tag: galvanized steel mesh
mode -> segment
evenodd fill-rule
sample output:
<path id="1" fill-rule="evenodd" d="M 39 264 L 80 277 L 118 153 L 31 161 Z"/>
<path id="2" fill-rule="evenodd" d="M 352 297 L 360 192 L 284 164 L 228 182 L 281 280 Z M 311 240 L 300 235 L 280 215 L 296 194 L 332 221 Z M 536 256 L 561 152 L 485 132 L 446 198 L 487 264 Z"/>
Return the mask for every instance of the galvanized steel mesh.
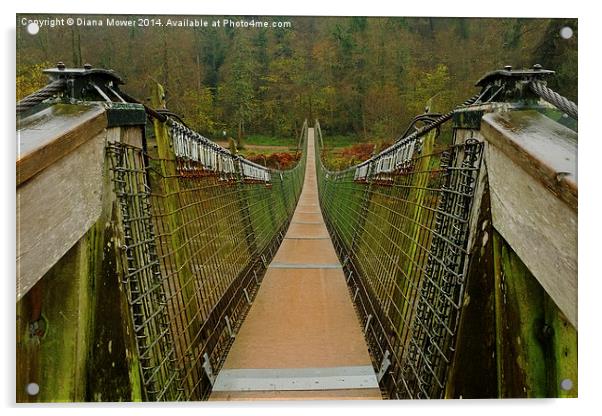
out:
<path id="1" fill-rule="evenodd" d="M 320 160 L 320 149 L 324 141 L 317 121 L 315 128 L 319 145 L 316 149 L 320 202 L 326 223 L 345 270 L 349 287 L 363 326 L 376 369 L 382 371 L 381 388 L 389 398 L 440 398 L 444 395 L 446 376 L 452 358 L 466 275 L 469 216 L 481 159 L 482 144 L 471 139 L 461 144 L 440 148 L 435 146 L 436 130 L 402 140 L 366 162 L 343 171 L 329 171 Z"/>
<path id="2" fill-rule="evenodd" d="M 222 364 L 234 334 L 289 223 L 301 190 L 305 167 L 305 151 L 296 167 L 286 171 L 269 170 L 233 155 L 174 120 L 161 127 L 168 130 L 171 150 L 166 157 L 121 143 L 111 143 L 108 148 L 123 231 L 123 285 L 129 301 L 142 372 L 143 389 L 146 400 L 205 400 L 211 391 L 212 376 Z M 304 124 L 301 136 L 303 147 L 306 141 L 307 124 Z"/>

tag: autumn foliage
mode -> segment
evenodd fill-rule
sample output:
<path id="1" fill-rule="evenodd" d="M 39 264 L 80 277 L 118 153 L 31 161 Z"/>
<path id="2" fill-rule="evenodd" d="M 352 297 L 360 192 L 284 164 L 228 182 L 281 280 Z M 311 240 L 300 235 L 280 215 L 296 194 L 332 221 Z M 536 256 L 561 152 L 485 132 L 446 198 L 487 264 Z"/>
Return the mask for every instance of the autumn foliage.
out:
<path id="1" fill-rule="evenodd" d="M 364 161 L 368 159 L 372 156 L 374 149 L 374 144 L 370 143 L 359 143 L 347 148 L 342 150 L 341 155 L 343 158 L 347 159 L 350 164 L 355 164 Z"/>
<path id="2" fill-rule="evenodd" d="M 286 17 L 293 25 L 286 29 L 270 29 L 130 27 L 68 27 L 42 28 L 37 36 L 28 35 L 19 27 L 17 39 L 17 99 L 45 85 L 46 79 L 40 70 L 61 60 L 69 67 L 89 63 L 96 67 L 112 68 L 126 80 L 123 91 L 144 100 L 156 80 L 165 87 L 168 108 L 182 116 L 189 126 L 209 137 L 223 137 L 223 131 L 237 140 L 257 134 L 273 137 L 295 137 L 304 119 L 318 118 L 326 135 L 354 136 L 364 141 L 394 137 L 406 128 L 414 116 L 425 111 L 446 112 L 477 92 L 474 83 L 485 73 L 508 64 L 516 68 L 531 67 L 535 62 L 558 73 L 548 81 L 550 87 L 573 100 L 577 100 L 577 19 L 558 19 L 391 17 Z M 571 26 L 576 34 L 568 41 L 557 34 L 563 26 Z M 279 19 L 265 15 L 266 21 Z M 217 17 L 205 16 L 208 21 Z"/>
<path id="3" fill-rule="evenodd" d="M 274 169 L 286 170 L 292 168 L 296 164 L 300 157 L 300 153 L 284 152 L 279 153 L 274 153 L 267 155 L 258 154 L 252 153 L 245 157 L 255 163 Z"/>

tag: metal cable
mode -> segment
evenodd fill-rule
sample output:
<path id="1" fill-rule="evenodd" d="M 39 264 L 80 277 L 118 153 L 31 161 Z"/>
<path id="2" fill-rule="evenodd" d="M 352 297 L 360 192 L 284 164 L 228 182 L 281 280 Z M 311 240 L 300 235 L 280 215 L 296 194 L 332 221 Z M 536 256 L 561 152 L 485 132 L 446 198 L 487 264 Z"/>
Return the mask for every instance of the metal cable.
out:
<path id="1" fill-rule="evenodd" d="M 415 127 L 417 123 L 422 121 L 427 124 L 432 123 L 439 117 L 441 116 L 441 114 L 431 113 L 424 113 L 426 114 L 419 115 L 414 118 L 408 126 L 404 132 L 396 141 L 400 140 L 399 138 L 403 139 L 409 135 L 410 131 L 414 128 L 417 130 Z"/>
<path id="2" fill-rule="evenodd" d="M 451 119 L 455 111 L 478 102 L 485 93 L 481 92 L 471 97 L 449 112 L 439 116 L 430 123 L 406 136 L 407 129 L 404 135 L 398 136 L 393 144 L 367 160 L 343 170 L 338 173 L 352 171 L 357 173 L 359 168 L 365 171 L 371 164 L 376 164 L 383 159 L 390 159 L 392 155 L 399 154 L 401 150 L 406 152 L 405 158 L 409 150 L 413 151 L 413 147 L 416 146 L 420 149 L 420 144 L 418 139 L 433 130 L 438 128 L 444 123 Z"/>
<path id="3" fill-rule="evenodd" d="M 183 125 L 188 128 L 190 127 L 184 122 L 184 121 L 181 116 L 176 113 L 175 113 L 170 110 L 166 109 L 157 109 L 155 110 L 158 114 L 174 118 L 175 119 Z"/>
<path id="4" fill-rule="evenodd" d="M 529 84 L 532 91 L 540 97 L 549 103 L 553 105 L 576 120 L 578 119 L 578 108 L 577 104 L 562 96 L 554 91 L 548 87 L 543 82 L 539 81 L 534 81 Z"/>
<path id="5" fill-rule="evenodd" d="M 460 105 L 452 110 L 440 116 L 435 119 L 430 123 L 417 130 L 413 133 L 407 136 L 402 135 L 397 138 L 396 142 L 406 139 L 410 140 L 416 137 L 419 137 L 438 127 L 442 124 L 451 119 L 454 113 L 457 109 L 462 108 L 475 103 L 481 96 L 481 93 L 478 93 L 468 99 Z"/>
<path id="6" fill-rule="evenodd" d="M 66 85 L 66 81 L 61 79 L 62 80 L 57 80 L 50 83 L 41 89 L 33 93 L 28 96 L 17 102 L 16 107 L 17 115 L 39 104 L 45 100 L 52 97 L 58 93 L 64 90 Z"/>

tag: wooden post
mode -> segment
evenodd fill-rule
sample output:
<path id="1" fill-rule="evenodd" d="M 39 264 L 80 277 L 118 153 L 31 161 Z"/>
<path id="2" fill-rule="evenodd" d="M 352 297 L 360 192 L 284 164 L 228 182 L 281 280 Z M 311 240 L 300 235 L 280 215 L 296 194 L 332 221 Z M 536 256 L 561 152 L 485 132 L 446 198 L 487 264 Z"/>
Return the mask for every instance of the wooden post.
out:
<path id="1" fill-rule="evenodd" d="M 577 330 L 570 323 L 567 318 L 559 309 L 549 296 L 546 296 L 544 302 L 546 322 L 548 326 L 551 337 L 550 345 L 547 351 L 549 375 L 548 383 L 549 383 L 553 397 L 577 397 L 578 393 L 578 367 Z"/>
<path id="2" fill-rule="evenodd" d="M 203 341 L 199 336 L 201 324 L 200 306 L 196 291 L 195 276 L 191 270 L 190 259 L 186 254 L 189 249 L 184 246 L 187 242 L 186 232 L 183 226 L 184 222 L 180 211 L 181 207 L 179 194 L 180 190 L 175 161 L 175 155 L 166 124 L 154 119 L 154 128 L 156 139 L 158 155 L 160 160 L 160 171 L 163 178 L 163 191 L 165 195 L 165 206 L 168 214 L 166 218 L 171 232 L 171 248 L 174 252 L 175 268 L 178 272 L 178 282 L 182 295 L 180 300 L 182 304 L 176 307 L 186 309 L 188 329 L 187 333 L 188 341 L 193 347 L 193 359 L 197 359 L 199 353 L 196 349 Z M 165 97 L 163 87 L 157 83 L 154 88 L 151 101 L 153 108 L 165 108 Z"/>
<path id="3" fill-rule="evenodd" d="M 433 130 L 424 136 L 422 151 L 421 156 L 416 162 L 413 171 L 418 172 L 412 180 L 412 187 L 409 192 L 407 205 L 409 203 L 407 218 L 404 219 L 405 225 L 405 234 L 408 239 L 407 244 L 399 243 L 405 253 L 401 254 L 398 260 L 399 269 L 405 269 L 405 273 L 401 272 L 397 273 L 396 280 L 400 290 L 395 292 L 397 295 L 395 301 L 400 311 L 399 329 L 400 333 L 408 331 L 411 326 L 410 324 L 405 329 L 403 317 L 407 314 L 408 310 L 412 305 L 403 298 L 400 292 L 406 292 L 406 299 L 414 299 L 420 289 L 421 280 L 421 276 L 416 277 L 413 285 L 409 280 L 412 275 L 412 270 L 416 267 L 414 263 L 417 259 L 415 258 L 418 251 L 418 245 L 416 242 L 420 237 L 420 233 L 425 231 L 420 226 L 423 213 L 423 206 L 426 195 L 425 189 L 429 179 L 429 169 L 431 162 L 435 138 L 437 137 L 437 131 Z"/>
<path id="4" fill-rule="evenodd" d="M 543 288 L 499 233 L 493 232 L 493 245 L 495 280 L 496 349 L 498 381 L 498 397 L 577 397 L 577 371 L 576 330 L 568 322 Z M 567 382 L 571 388 L 564 390 Z"/>
<path id="5" fill-rule="evenodd" d="M 91 259 L 86 258 L 88 251 L 88 240 L 85 236 L 57 263 L 51 269 L 39 283 L 41 295 L 41 300 L 34 296 L 38 288 L 31 291 L 18 303 L 17 350 L 18 369 L 17 374 L 17 402 L 69 402 L 86 400 L 86 357 L 90 341 L 91 305 L 94 301 L 94 295 L 91 291 L 93 276 L 88 275 L 87 264 Z M 37 322 L 38 331 L 32 332 L 33 324 L 29 311 L 36 308 L 36 301 L 41 301 L 41 318 Z M 26 386 L 30 383 L 36 383 L 39 387 L 39 393 L 35 395 L 27 395 Z"/>
<path id="6" fill-rule="evenodd" d="M 246 231 L 245 236 L 250 259 L 258 255 L 257 242 L 256 236 L 251 217 L 250 205 L 248 193 L 248 190 L 245 186 L 244 179 L 244 175 L 242 171 L 237 172 L 237 184 L 236 184 L 238 191 L 236 197 L 239 208 L 242 215 L 241 221 Z"/>
<path id="7" fill-rule="evenodd" d="M 120 249 L 114 228 L 113 193 L 108 173 L 105 167 L 102 215 L 84 235 L 43 277 L 17 304 L 17 402 L 139 401 L 143 398 L 133 330 L 128 320 L 129 308 L 117 274 Z M 28 395 L 25 388 L 30 383 L 39 384 L 39 394 Z"/>
<path id="8" fill-rule="evenodd" d="M 17 191 L 22 201 L 17 212 L 21 221 L 19 237 L 23 239 L 28 229 L 35 243 L 26 247 L 30 257 L 20 256 L 20 272 L 29 277 L 34 273 L 37 277 L 23 285 L 17 304 L 16 336 L 17 340 L 16 402 L 141 401 L 140 367 L 137 363 L 134 333 L 128 318 L 129 308 L 119 280 L 117 264 L 122 253 L 114 228 L 118 228 L 114 206 L 115 196 L 104 152 L 106 142 L 119 141 L 123 128 L 109 124 L 104 108 L 63 104 L 53 106 L 47 122 L 62 127 L 58 132 L 52 129 L 43 148 L 36 147 L 16 165 L 32 167 L 28 181 L 17 182 Z M 26 132 L 20 130 L 24 139 L 33 139 L 47 133 L 44 125 L 37 125 Z M 28 394 L 26 388 L 32 382 L 39 386 L 38 394 Z M 142 126 L 130 127 L 141 138 Z M 40 267 L 40 260 L 48 266 Z"/>

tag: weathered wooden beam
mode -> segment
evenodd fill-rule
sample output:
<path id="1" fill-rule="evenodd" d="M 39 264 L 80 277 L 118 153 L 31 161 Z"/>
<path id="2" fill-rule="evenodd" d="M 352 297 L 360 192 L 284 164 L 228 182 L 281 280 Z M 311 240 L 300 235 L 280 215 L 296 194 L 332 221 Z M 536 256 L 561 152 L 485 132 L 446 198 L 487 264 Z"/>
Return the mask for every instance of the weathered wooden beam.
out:
<path id="1" fill-rule="evenodd" d="M 113 206 L 114 196 L 108 175 L 104 175 L 100 180 L 103 185 L 103 203 L 102 212 L 97 221 L 73 247 L 55 263 L 44 276 L 17 304 L 17 402 L 137 401 L 141 400 L 141 383 L 133 330 L 128 320 L 129 309 L 126 298 L 122 291 L 118 270 L 121 251 L 119 232 Z M 30 382 L 39 385 L 39 393 L 32 395 L 27 393 L 27 386 Z"/>
<path id="2" fill-rule="evenodd" d="M 513 135 L 530 130 L 523 126 L 514 127 L 510 122 L 514 118 L 505 114 L 505 124 L 493 133 L 484 120 L 499 119 L 490 114 L 481 119 L 483 111 L 509 112 L 508 108 L 481 107 L 476 109 L 478 120 L 469 115 L 455 120 L 461 127 L 455 131 L 458 144 L 468 138 L 486 141 L 485 165 L 478 182 L 475 203 L 471 217 L 478 220 L 469 240 L 470 261 L 460 325 L 446 392 L 447 397 L 477 398 L 492 397 L 577 397 L 577 330 L 561 310 L 541 280 L 526 262 L 532 263 L 536 256 L 544 256 L 549 262 L 551 249 L 543 244 L 553 245 L 561 239 L 551 240 L 538 234 L 556 226 L 576 232 L 576 223 L 572 222 L 576 213 L 559 194 L 550 190 L 542 178 L 549 174 L 551 163 L 546 167 L 546 148 L 540 137 L 522 147 L 516 142 L 504 144 L 509 139 L 502 134 L 507 128 Z M 557 272 L 552 264 L 543 280 L 553 284 Z M 575 147 L 570 143 L 564 147 L 570 154 Z M 512 242 L 505 239 L 500 228 L 510 235 Z M 566 299 L 576 304 L 576 294 Z M 570 254 L 570 245 L 567 253 L 555 252 L 561 256 Z M 563 161 L 573 163 L 572 155 Z M 559 209 L 569 216 L 557 215 Z M 531 164 L 542 164 L 535 170 Z M 537 153 L 537 157 L 529 155 L 529 151 Z M 576 269 L 572 281 L 576 284 Z M 562 126 L 558 130 L 566 132 Z M 490 213 L 495 208 L 496 214 Z"/>
<path id="3" fill-rule="evenodd" d="M 128 318 L 129 306 L 121 287 L 118 270 L 122 252 L 114 207 L 115 196 L 104 154 L 106 141 L 121 141 L 142 146 L 143 125 L 123 127 L 115 125 L 99 132 L 93 126 L 105 115 L 96 116 L 99 107 L 103 112 L 109 107 L 108 103 L 101 106 L 75 105 L 60 111 L 78 113 L 80 107 L 93 110 L 91 114 L 85 111 L 86 117 L 75 117 L 82 125 L 70 127 L 73 120 L 67 117 L 66 126 L 56 126 L 57 119 L 40 119 L 20 136 L 30 139 L 24 145 L 29 152 L 24 166 L 36 160 L 44 167 L 17 186 L 17 377 L 17 402 L 130 401 L 142 400 L 142 389 L 133 329 Z M 27 394 L 26 387 L 31 382 L 40 386 L 37 394 Z M 90 116 L 95 122 L 90 126 Z"/>
<path id="4" fill-rule="evenodd" d="M 107 120 L 105 109 L 97 104 L 82 104 L 78 105 L 64 104 L 55 104 L 18 122 L 17 136 L 19 149 L 16 164 L 16 170 L 17 186 L 28 180 L 77 148 L 102 132 L 107 126 Z"/>
<path id="5" fill-rule="evenodd" d="M 104 145 L 107 134 L 103 132 L 85 140 L 76 152 L 72 152 L 47 166 L 43 173 L 35 176 L 17 188 L 17 301 L 86 233 L 99 217 L 102 205 L 101 199 L 103 182 L 102 177 L 104 161 Z"/>
<path id="6" fill-rule="evenodd" d="M 89 230 L 100 214 L 102 202 L 104 147 L 107 141 L 120 141 L 122 132 L 132 131 L 131 136 L 136 138 L 135 145 L 142 147 L 142 134 L 140 126 L 144 125 L 146 117 L 142 106 L 133 104 L 105 103 L 59 104 L 51 106 L 18 122 L 19 155 L 16 162 L 17 182 L 17 301 Z M 114 123 L 119 119 L 129 127 L 123 127 Z M 113 123 L 107 118 L 107 114 L 112 114 Z M 131 123 L 140 123 L 136 127 Z M 129 140 L 124 134 L 124 140 Z"/>
<path id="7" fill-rule="evenodd" d="M 522 169 L 544 185 L 551 192 L 576 211 L 578 203 L 577 168 L 577 133 L 534 110 L 523 110 L 521 111 L 510 111 L 487 114 L 483 118 L 481 129 L 488 142 L 497 148 Z"/>
<path id="8" fill-rule="evenodd" d="M 84 238 L 81 243 L 76 244 L 48 273 L 48 279 L 38 283 L 41 294 L 40 298 L 29 299 L 36 291 L 32 291 L 18 304 L 17 325 L 18 336 L 17 341 L 17 402 L 68 402 L 85 400 L 85 360 L 90 341 L 89 332 L 90 326 L 89 303 L 93 297 L 91 290 L 91 281 L 82 262 L 88 250 L 88 242 Z M 27 387 L 31 382 L 39 385 L 39 393 L 34 395 L 27 394 Z M 31 311 L 39 308 L 41 312 L 37 317 Z M 36 333 L 31 330 L 34 325 L 40 330 Z"/>
<path id="9" fill-rule="evenodd" d="M 509 244 L 565 315 L 571 324 L 577 327 L 577 236 L 576 143 L 571 142 L 572 133 L 567 132 L 563 126 L 554 126 L 536 116 L 528 119 L 539 123 L 527 129 L 525 119 L 515 115 L 489 114 L 483 117 L 482 132 L 487 143 L 486 158 L 491 194 L 492 219 L 494 227 Z M 567 135 L 564 139 L 559 136 L 559 131 Z M 533 134 L 533 142 L 528 141 Z"/>

